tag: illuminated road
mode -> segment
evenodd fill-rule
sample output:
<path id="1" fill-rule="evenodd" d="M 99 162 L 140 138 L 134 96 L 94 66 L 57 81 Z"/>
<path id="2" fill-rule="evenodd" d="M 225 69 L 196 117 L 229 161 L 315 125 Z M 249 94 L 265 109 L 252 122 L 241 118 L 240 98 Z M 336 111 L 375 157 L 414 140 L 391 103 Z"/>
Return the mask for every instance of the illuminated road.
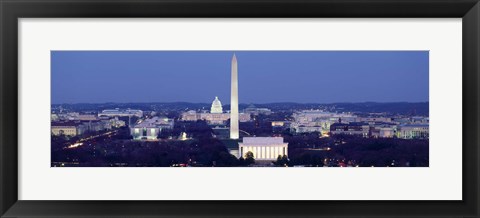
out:
<path id="1" fill-rule="evenodd" d="M 118 132 L 118 130 L 114 130 L 102 134 L 90 136 L 85 138 L 83 138 L 79 140 L 73 144 L 70 145 L 66 147 L 66 149 L 70 149 L 79 147 L 83 145 L 84 143 L 84 142 L 95 139 L 101 137 L 106 136 L 110 136 Z"/>

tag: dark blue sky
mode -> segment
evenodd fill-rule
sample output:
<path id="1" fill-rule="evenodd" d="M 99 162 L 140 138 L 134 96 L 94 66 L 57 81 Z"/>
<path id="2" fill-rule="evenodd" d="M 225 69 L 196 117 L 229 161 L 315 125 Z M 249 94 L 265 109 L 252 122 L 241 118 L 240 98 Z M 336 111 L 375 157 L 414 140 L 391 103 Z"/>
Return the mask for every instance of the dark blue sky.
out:
<path id="1" fill-rule="evenodd" d="M 239 68 L 239 103 L 295 102 L 305 103 L 363 102 L 367 101 L 382 102 L 421 102 L 429 100 L 429 51 L 236 51 Z M 52 104 L 65 103 L 144 102 L 176 102 L 180 101 L 209 103 L 218 95 L 223 104 L 230 104 L 230 76 L 232 51 L 51 51 L 52 88 Z"/>

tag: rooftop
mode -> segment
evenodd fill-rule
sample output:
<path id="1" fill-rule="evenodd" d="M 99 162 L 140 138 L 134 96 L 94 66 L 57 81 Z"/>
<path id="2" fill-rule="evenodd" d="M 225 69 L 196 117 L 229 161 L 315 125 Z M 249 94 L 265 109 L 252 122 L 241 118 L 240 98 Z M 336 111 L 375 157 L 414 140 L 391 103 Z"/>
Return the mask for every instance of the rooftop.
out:
<path id="1" fill-rule="evenodd" d="M 82 124 L 81 122 L 69 121 L 62 121 L 58 122 L 51 122 L 51 126 L 54 127 L 61 127 L 59 126 L 63 127 L 72 126 L 77 126 Z"/>
<path id="2" fill-rule="evenodd" d="M 243 144 L 275 144 L 284 143 L 283 138 L 284 137 L 244 137 L 243 140 Z"/>
<path id="3" fill-rule="evenodd" d="M 430 125 L 427 123 L 414 123 L 410 124 L 401 124 L 400 127 L 427 127 Z"/>

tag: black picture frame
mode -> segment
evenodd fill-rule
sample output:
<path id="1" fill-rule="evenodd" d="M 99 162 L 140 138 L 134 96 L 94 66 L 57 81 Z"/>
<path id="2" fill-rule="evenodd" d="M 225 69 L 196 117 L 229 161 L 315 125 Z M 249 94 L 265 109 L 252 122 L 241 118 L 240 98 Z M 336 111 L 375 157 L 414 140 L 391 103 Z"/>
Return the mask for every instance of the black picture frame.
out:
<path id="1" fill-rule="evenodd" d="M 479 217 L 479 200 L 479 107 L 480 17 L 480 6 L 477 0 L 289 0 L 120 0 L 116 1 L 102 0 L 98 1 L 90 0 L 0 0 L 1 30 L 0 117 L 0 217 L 239 217 L 369 217 L 373 216 L 392 217 Z M 214 18 L 237 17 L 279 18 L 312 17 L 358 17 L 381 18 L 391 17 L 424 18 L 436 18 L 453 17 L 462 18 L 463 61 L 462 86 L 463 113 L 462 118 L 463 140 L 463 200 L 459 201 L 18 201 L 18 153 L 17 149 L 18 109 L 18 18 L 56 18 L 58 17 L 81 18 L 187 17 L 210 17 Z"/>

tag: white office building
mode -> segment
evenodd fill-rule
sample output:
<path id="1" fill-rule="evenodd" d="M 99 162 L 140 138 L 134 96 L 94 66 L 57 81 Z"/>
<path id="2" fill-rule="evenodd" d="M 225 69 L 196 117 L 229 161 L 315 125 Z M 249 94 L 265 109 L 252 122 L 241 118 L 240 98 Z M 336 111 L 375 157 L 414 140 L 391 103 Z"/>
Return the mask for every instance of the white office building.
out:
<path id="1" fill-rule="evenodd" d="M 163 117 L 152 117 L 154 118 L 147 119 L 143 121 L 142 121 L 130 129 L 130 132 L 134 140 L 156 140 L 158 136 L 159 133 L 164 129 L 173 129 L 174 125 L 174 120 L 172 119 L 167 118 Z"/>
<path id="2" fill-rule="evenodd" d="M 398 138 L 407 139 L 428 139 L 429 137 L 429 124 L 427 123 L 418 123 L 416 124 L 405 124 L 401 125 L 398 127 L 397 136 Z"/>

